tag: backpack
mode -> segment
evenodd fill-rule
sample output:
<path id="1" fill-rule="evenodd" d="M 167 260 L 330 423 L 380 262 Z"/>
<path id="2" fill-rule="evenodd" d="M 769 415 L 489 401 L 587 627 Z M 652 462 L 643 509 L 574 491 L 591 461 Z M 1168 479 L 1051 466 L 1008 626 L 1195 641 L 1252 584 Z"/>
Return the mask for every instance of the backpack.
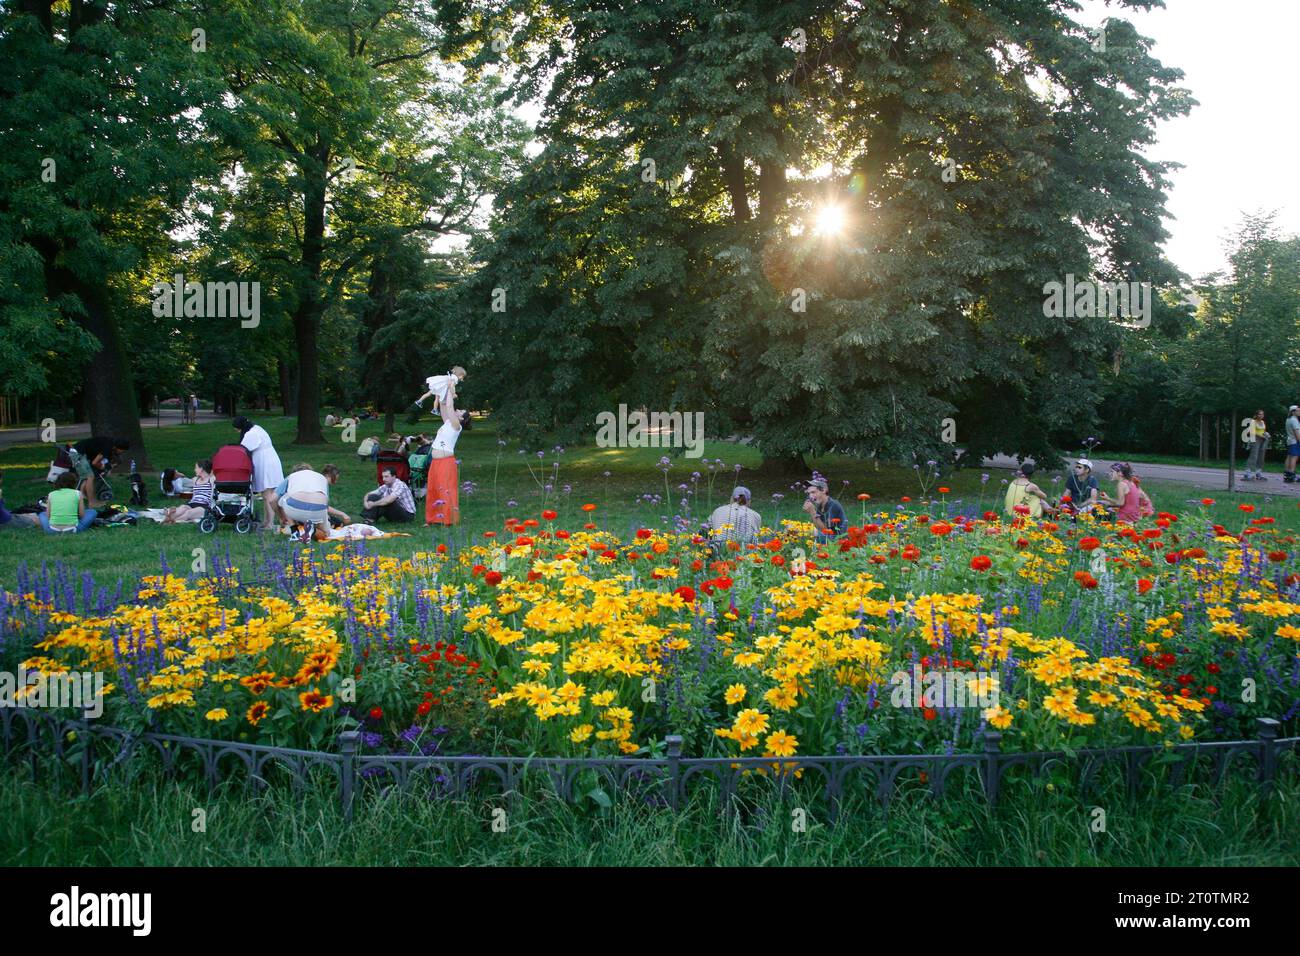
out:
<path id="1" fill-rule="evenodd" d="M 147 507 L 148 503 L 148 495 L 143 478 L 137 473 L 132 473 L 130 477 L 131 491 L 130 504 L 134 506 Z"/>

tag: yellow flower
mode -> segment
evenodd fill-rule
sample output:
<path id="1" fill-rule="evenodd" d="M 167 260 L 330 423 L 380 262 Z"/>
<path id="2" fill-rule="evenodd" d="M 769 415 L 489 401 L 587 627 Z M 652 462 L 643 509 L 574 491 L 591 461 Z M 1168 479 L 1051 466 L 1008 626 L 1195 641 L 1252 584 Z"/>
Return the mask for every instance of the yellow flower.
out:
<path id="1" fill-rule="evenodd" d="M 798 744 L 797 738 L 782 730 L 777 730 L 767 736 L 765 743 L 767 751 L 770 755 L 782 757 L 794 754 Z"/>
<path id="2" fill-rule="evenodd" d="M 743 701 L 747 693 L 747 687 L 743 684 L 738 683 L 728 686 L 725 692 L 724 697 L 725 702 L 729 705 L 733 705 Z"/>
<path id="3" fill-rule="evenodd" d="M 756 709 L 750 708 L 741 711 L 737 716 L 733 725 L 735 732 L 742 736 L 755 736 L 766 731 L 769 721 L 769 717 Z"/>
<path id="4" fill-rule="evenodd" d="M 595 707 L 603 707 L 608 705 L 614 701 L 616 697 L 616 691 L 605 691 L 592 695 L 591 702 Z"/>
<path id="5" fill-rule="evenodd" d="M 1012 723 L 1012 716 L 1011 712 L 999 706 L 987 709 L 983 713 L 983 715 L 990 725 L 1000 730 L 1006 729 Z"/>
<path id="6" fill-rule="evenodd" d="M 223 708 L 216 708 L 208 711 L 205 715 L 205 719 L 215 722 L 225 720 L 229 715 L 227 710 Z"/>
<path id="7" fill-rule="evenodd" d="M 594 729 L 591 724 L 582 724 L 571 731 L 568 738 L 575 743 L 581 743 L 589 739 Z"/>

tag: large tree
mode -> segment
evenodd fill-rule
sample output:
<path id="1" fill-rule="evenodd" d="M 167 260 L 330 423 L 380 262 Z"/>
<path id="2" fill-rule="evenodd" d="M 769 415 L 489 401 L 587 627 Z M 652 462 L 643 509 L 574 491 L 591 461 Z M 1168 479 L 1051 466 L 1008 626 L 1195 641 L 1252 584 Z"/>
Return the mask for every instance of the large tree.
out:
<path id="1" fill-rule="evenodd" d="M 507 58 L 531 65 L 519 95 L 544 94 L 540 156 L 496 201 L 496 229 L 478 252 L 484 264 L 442 326 L 441 336 L 477 353 L 497 405 L 519 424 L 590 423 L 595 412 L 624 403 L 705 411 L 711 433 L 750 432 L 770 458 L 787 461 L 820 451 L 927 453 L 939 449 L 943 418 L 955 418 L 958 440 L 973 451 L 1050 452 L 1051 434 L 1088 406 L 1098 370 L 1122 333 L 1103 317 L 1049 318 L 1043 313 L 1044 283 L 1073 276 L 1172 285 L 1179 277 L 1161 255 L 1167 166 L 1143 157 L 1157 120 L 1186 111 L 1192 102 L 1129 24 L 1112 18 L 1100 44 L 1064 0 L 988 0 L 939 4 L 920 0 L 760 0 L 632 2 L 500 1 L 448 5 L 443 14 L 472 64 Z"/>
<path id="2" fill-rule="evenodd" d="M 147 306 L 148 288 L 132 284 L 157 238 L 181 224 L 184 203 L 194 184 L 211 170 L 205 130 L 191 120 L 195 111 L 219 96 L 219 84 L 191 43 L 189 25 L 200 21 L 196 5 L 182 0 L 66 0 L 20 0 L 0 8 L 0 105 L 0 280 L 0 306 L 0 349 L 25 353 L 12 365 L 19 390 L 40 389 L 51 361 L 80 366 L 87 413 L 94 433 L 130 437 L 133 457 L 145 464 L 129 339 L 120 312 L 123 301 Z"/>

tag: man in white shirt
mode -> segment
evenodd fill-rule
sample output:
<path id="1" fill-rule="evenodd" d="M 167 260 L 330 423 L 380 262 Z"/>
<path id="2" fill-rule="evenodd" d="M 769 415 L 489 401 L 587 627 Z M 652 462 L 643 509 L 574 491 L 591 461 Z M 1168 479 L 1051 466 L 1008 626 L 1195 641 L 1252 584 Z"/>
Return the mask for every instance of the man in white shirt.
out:
<path id="1" fill-rule="evenodd" d="M 416 508 L 411 490 L 406 483 L 398 479 L 391 468 L 384 468 L 382 472 L 382 483 L 374 490 L 366 494 L 363 500 L 362 516 L 365 521 L 372 522 L 380 518 L 402 523 L 413 521 Z"/>
<path id="2" fill-rule="evenodd" d="M 1287 447 L 1287 455 L 1284 468 L 1283 479 L 1286 483 L 1292 483 L 1296 481 L 1296 470 L 1297 462 L 1300 458 L 1300 406 L 1294 405 L 1289 408 L 1285 426 L 1285 440 Z"/>
<path id="3" fill-rule="evenodd" d="M 743 544 L 753 540 L 758 536 L 762 523 L 760 515 L 748 506 L 751 499 L 750 490 L 742 486 L 734 489 L 730 502 L 715 509 L 709 518 L 709 528 L 714 534 L 715 540 L 730 541 L 734 540 Z"/>

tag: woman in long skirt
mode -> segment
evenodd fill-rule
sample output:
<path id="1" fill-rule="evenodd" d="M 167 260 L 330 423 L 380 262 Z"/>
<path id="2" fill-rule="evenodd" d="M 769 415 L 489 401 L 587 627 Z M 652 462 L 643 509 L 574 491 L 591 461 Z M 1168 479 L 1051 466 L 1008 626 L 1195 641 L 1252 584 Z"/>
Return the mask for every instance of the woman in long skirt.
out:
<path id="1" fill-rule="evenodd" d="M 432 446 L 428 471 L 426 497 L 426 525 L 439 524 L 449 526 L 457 524 L 460 517 L 458 468 L 454 454 L 455 446 L 462 430 L 462 415 L 454 408 L 454 398 L 449 396 L 439 404 L 443 424 L 437 433 Z"/>

